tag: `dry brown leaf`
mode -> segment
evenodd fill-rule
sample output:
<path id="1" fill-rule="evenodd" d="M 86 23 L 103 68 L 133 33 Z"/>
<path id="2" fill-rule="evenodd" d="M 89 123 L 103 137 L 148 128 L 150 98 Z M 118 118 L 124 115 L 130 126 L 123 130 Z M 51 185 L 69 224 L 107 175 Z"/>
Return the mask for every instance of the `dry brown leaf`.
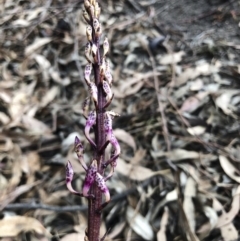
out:
<path id="1" fill-rule="evenodd" d="M 114 132 L 114 134 L 118 140 L 120 140 L 129 146 L 133 148 L 134 152 L 136 149 L 136 144 L 134 139 L 133 136 L 129 134 L 129 133 L 122 129 L 116 129 L 112 132 Z"/>
<path id="2" fill-rule="evenodd" d="M 144 218 L 141 214 L 137 213 L 135 213 L 134 209 L 129 206 L 128 206 L 126 214 L 127 214 L 127 220 L 132 229 L 145 240 L 152 240 L 154 236 L 154 234 L 152 228 L 146 218 Z"/>
<path id="3" fill-rule="evenodd" d="M 121 222 L 116 225 L 113 229 L 109 235 L 108 236 L 107 234 L 106 241 L 110 241 L 120 234 L 122 232 L 123 232 L 125 225 L 126 227 L 126 222 L 125 220 Z"/>
<path id="4" fill-rule="evenodd" d="M 224 238 L 224 241 L 230 241 L 237 240 L 238 238 L 238 233 L 235 227 L 232 223 L 231 221 L 226 224 L 220 227 L 222 237 Z M 226 213 L 221 203 L 215 198 L 213 198 L 213 208 L 217 211 L 221 210 L 222 212 L 222 216 L 225 215 L 226 215 Z"/>
<path id="5" fill-rule="evenodd" d="M 134 156 L 135 157 L 131 158 L 131 163 L 134 164 L 139 164 L 141 160 L 143 160 L 145 158 L 146 154 L 146 150 L 144 149 L 139 149 L 134 152 Z"/>
<path id="6" fill-rule="evenodd" d="M 31 184 L 18 186 L 15 190 L 10 193 L 6 193 L 1 195 L 0 200 L 0 210 L 2 210 L 7 205 L 13 201 L 22 194 L 27 192 L 28 191 L 34 186 L 40 183 L 38 182 L 36 182 Z"/>
<path id="7" fill-rule="evenodd" d="M 55 86 L 51 88 L 45 95 L 42 99 L 40 104 L 42 108 L 45 107 L 55 99 L 59 93 L 59 88 L 56 86 Z"/>
<path id="8" fill-rule="evenodd" d="M 51 236 L 50 234 L 44 227 L 37 219 L 31 217 L 17 216 L 13 216 L 5 218 L 1 220 L 0 221 L 0 237 L 13 237 L 18 235 L 22 232 L 25 232 L 34 231 L 39 234 L 41 235 L 45 235 L 49 237 Z"/>
<path id="9" fill-rule="evenodd" d="M 196 127 L 191 127 L 187 128 L 188 133 L 194 136 L 196 135 L 200 135 L 204 133 L 206 129 L 206 127 L 200 126 L 194 126 Z"/>
<path id="10" fill-rule="evenodd" d="M 219 159 L 221 166 L 226 174 L 231 178 L 240 184 L 240 176 L 236 173 L 238 173 L 238 171 L 225 156 L 219 156 Z"/>
<path id="11" fill-rule="evenodd" d="M 209 92 L 201 92 L 195 95 L 196 96 L 191 96 L 184 101 L 180 109 L 181 112 L 190 112 L 190 113 L 194 111 L 202 105 L 204 104 L 204 99 L 207 95 L 208 97 Z"/>
<path id="12" fill-rule="evenodd" d="M 169 169 L 157 171 L 155 172 L 150 169 L 140 166 L 129 164 L 128 164 L 123 160 L 120 157 L 118 160 L 118 165 L 116 169 L 117 172 L 125 176 L 127 176 L 131 179 L 133 180 L 142 181 L 147 179 L 153 176 L 158 175 L 165 175 L 170 173 L 170 171 Z"/>
<path id="13" fill-rule="evenodd" d="M 215 102 L 218 107 L 221 108 L 226 115 L 231 115 L 232 113 L 232 109 L 230 107 L 230 102 L 233 96 L 233 95 L 238 94 L 240 93 L 239 90 L 226 90 L 225 92 L 218 97 L 217 98 Z"/>
<path id="14" fill-rule="evenodd" d="M 50 68 L 51 65 L 49 61 L 42 55 L 37 54 L 33 56 L 34 58 L 41 68 L 41 70 L 45 70 L 49 68 Z"/>
<path id="15" fill-rule="evenodd" d="M 47 125 L 40 121 L 32 117 L 25 115 L 23 115 L 22 118 L 22 122 L 26 129 L 33 135 L 46 135 L 51 133 L 51 130 Z"/>
<path id="16" fill-rule="evenodd" d="M 31 23 L 26 20 L 22 19 L 18 19 L 12 22 L 13 27 L 14 26 L 24 27 L 28 27 L 30 24 Z"/>
<path id="17" fill-rule="evenodd" d="M 25 55 L 29 55 L 31 54 L 39 48 L 49 43 L 49 41 L 50 43 L 52 39 L 47 37 L 45 38 L 36 38 L 34 42 L 30 45 L 26 47 L 25 51 Z"/>
<path id="18" fill-rule="evenodd" d="M 178 161 L 186 159 L 198 159 L 199 157 L 199 153 L 194 151 L 189 151 L 182 149 L 173 149 L 175 150 L 170 151 L 172 152 L 166 153 L 166 155 L 170 160 L 174 161 Z"/>
<path id="19" fill-rule="evenodd" d="M 218 228 L 228 224 L 229 223 L 233 221 L 233 220 L 239 212 L 240 210 L 240 184 L 237 189 L 235 194 L 233 195 L 233 199 L 230 211 L 226 213 L 226 212 L 220 216 L 218 220 L 217 225 Z"/>
<path id="20" fill-rule="evenodd" d="M 220 228 L 222 237 L 223 237 L 224 241 L 233 241 L 238 240 L 239 236 L 238 237 L 238 232 L 234 225 L 232 223 L 228 223 L 230 224 L 224 226 Z"/>
<path id="21" fill-rule="evenodd" d="M 205 61 L 199 61 L 198 64 L 199 65 L 195 68 L 188 68 L 176 78 L 176 86 L 179 86 L 185 83 L 190 79 L 194 79 L 201 75 L 207 76 L 208 75 L 218 72 L 220 67 L 221 67 L 221 63 L 216 61 L 214 65 L 210 64 Z"/>
<path id="22" fill-rule="evenodd" d="M 160 225 L 160 229 L 157 234 L 157 240 L 160 241 L 167 241 L 166 232 L 166 227 L 168 223 L 169 213 L 168 207 L 165 207 L 164 209 L 164 213 L 163 213 Z"/>
<path id="23" fill-rule="evenodd" d="M 183 208 L 186 215 L 187 220 L 190 228 L 193 233 L 195 232 L 196 223 L 195 216 L 195 209 L 192 198 L 195 197 L 196 197 L 196 184 L 194 180 L 190 177 L 187 180 L 187 181 L 184 193 L 184 197 Z"/>
<path id="24" fill-rule="evenodd" d="M 30 184 L 34 182 L 35 180 L 35 173 L 40 170 L 41 166 L 41 163 L 40 158 L 37 152 L 30 152 L 28 153 L 21 158 L 25 159 L 26 163 L 25 164 L 26 166 L 23 170 L 23 166 L 22 169 L 27 175 L 27 184 Z"/>
<path id="25" fill-rule="evenodd" d="M 197 232 L 199 235 L 201 240 L 209 235 L 210 232 L 215 228 L 218 221 L 218 217 L 217 213 L 213 208 L 208 206 L 204 206 L 204 211 L 205 215 L 209 220 L 208 222 L 203 224 L 197 231 Z"/>
<path id="26" fill-rule="evenodd" d="M 86 233 L 70 233 L 72 234 L 67 234 L 67 235 L 60 239 L 60 241 L 77 241 L 84 240 L 85 234 Z"/>
<path id="27" fill-rule="evenodd" d="M 167 54 L 163 56 L 162 56 L 158 59 L 160 59 L 160 64 L 165 65 L 176 63 L 180 62 L 182 59 L 182 57 L 186 54 L 182 51 L 179 52 L 178 52 L 171 54 Z"/>

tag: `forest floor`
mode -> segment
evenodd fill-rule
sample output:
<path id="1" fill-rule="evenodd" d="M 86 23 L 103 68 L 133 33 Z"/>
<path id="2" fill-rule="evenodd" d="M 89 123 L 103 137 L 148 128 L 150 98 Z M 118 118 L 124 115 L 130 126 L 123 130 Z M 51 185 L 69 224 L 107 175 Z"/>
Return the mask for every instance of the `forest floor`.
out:
<path id="1" fill-rule="evenodd" d="M 112 68 L 114 99 L 110 108 L 121 115 L 114 120 L 114 133 L 120 141 L 122 152 L 114 175 L 108 183 L 113 201 L 103 210 L 102 234 L 109 229 L 106 240 L 139 241 L 143 240 L 172 241 L 235 241 L 240 239 L 240 80 L 240 3 L 236 0 L 171 0 L 167 1 L 159 0 L 101 0 L 102 13 L 100 19 L 104 30 L 103 35 L 108 37 L 111 47 L 108 56 Z M 82 104 L 87 95 L 83 74 L 85 64 L 84 49 L 86 43 L 85 24 L 82 15 L 82 3 L 69 0 L 8 0 L 0 2 L 0 129 L 0 241 L 31 240 L 54 240 L 68 241 L 83 240 L 87 221 L 87 200 L 71 195 L 65 185 L 65 163 L 70 160 L 75 170 L 74 187 L 80 191 L 85 174 L 73 150 L 74 139 L 77 134 L 85 146 L 85 161 L 92 159 L 90 147 L 83 134 L 85 120 L 82 114 Z"/>

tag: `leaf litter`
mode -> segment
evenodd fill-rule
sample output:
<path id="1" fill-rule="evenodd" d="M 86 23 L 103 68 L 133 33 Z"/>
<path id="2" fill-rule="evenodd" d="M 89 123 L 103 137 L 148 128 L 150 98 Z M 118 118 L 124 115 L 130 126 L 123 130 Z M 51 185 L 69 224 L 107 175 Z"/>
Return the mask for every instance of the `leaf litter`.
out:
<path id="1" fill-rule="evenodd" d="M 212 1 L 199 3 L 173 0 L 163 3 L 156 1 L 115 1 L 100 2 L 103 12 L 102 21 L 111 46 L 110 61 L 114 79 L 113 87 L 115 96 L 111 108 L 121 115 L 114 122 L 114 133 L 121 142 L 122 153 L 114 177 L 108 183 L 114 201 L 104 210 L 102 232 L 110 230 L 106 240 L 177 240 L 232 241 L 240 239 L 240 196 L 239 191 L 240 175 L 239 102 L 239 40 L 235 37 L 238 30 L 237 17 L 232 10 L 239 7 L 237 2 Z M 72 142 L 76 134 L 84 144 L 86 161 L 91 157 L 91 150 L 83 134 L 84 118 L 81 114 L 81 106 L 87 94 L 83 79 L 85 35 L 85 24 L 81 16 L 81 2 L 67 1 L 38 1 L 34 2 L 9 0 L 0 4 L 1 57 L 0 104 L 0 202 L 0 240 L 53 240 L 83 240 L 86 224 L 86 211 L 67 212 L 63 208 L 78 207 L 86 210 L 86 200 L 71 195 L 66 191 L 64 165 L 69 158 L 75 168 L 74 186 L 80 190 L 83 182 L 83 171 L 74 153 Z M 212 14 L 202 15 L 211 9 Z"/>

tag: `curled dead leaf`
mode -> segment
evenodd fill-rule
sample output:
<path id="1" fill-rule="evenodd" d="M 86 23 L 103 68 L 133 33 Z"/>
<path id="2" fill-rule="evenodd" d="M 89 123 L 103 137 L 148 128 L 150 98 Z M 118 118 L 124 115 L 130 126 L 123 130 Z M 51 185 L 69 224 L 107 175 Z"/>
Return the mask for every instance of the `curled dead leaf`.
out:
<path id="1" fill-rule="evenodd" d="M 127 220 L 132 229 L 145 240 L 152 240 L 154 236 L 154 234 L 152 228 L 147 219 L 142 216 L 141 214 L 137 213 L 135 213 L 134 209 L 129 206 L 128 206 L 126 214 L 127 214 Z"/>
<path id="2" fill-rule="evenodd" d="M 37 219 L 31 217 L 19 216 L 12 216 L 10 217 L 5 218 L 1 220 L 0 221 L 0 237 L 12 237 L 16 236 L 22 232 L 25 232 L 34 231 L 39 234 L 42 235 L 44 235 L 48 237 L 51 237 L 51 235 Z"/>

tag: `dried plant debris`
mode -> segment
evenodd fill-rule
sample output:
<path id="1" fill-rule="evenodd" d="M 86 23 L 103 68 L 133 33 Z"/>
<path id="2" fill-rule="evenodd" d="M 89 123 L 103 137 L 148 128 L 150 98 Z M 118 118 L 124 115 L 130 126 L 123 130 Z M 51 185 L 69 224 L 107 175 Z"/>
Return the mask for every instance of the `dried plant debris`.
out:
<path id="1" fill-rule="evenodd" d="M 100 1 L 103 28 L 108 30 L 110 60 L 105 63 L 112 71 L 111 82 L 114 98 L 110 108 L 112 112 L 121 114 L 114 123 L 114 133 L 120 143 L 122 152 L 115 175 L 109 182 L 112 201 L 103 213 L 104 223 L 101 233 L 107 232 L 106 240 L 154 240 L 169 241 L 176 240 L 229 241 L 240 240 L 240 127 L 239 123 L 240 111 L 239 59 L 240 45 L 238 36 L 239 6 L 238 1 L 138 1 L 134 0 L 118 1 Z M 84 147 L 84 159 L 90 163 L 89 147 L 82 132 L 85 122 L 82 106 L 87 96 L 84 80 L 86 60 L 84 55 L 86 22 L 82 17 L 83 1 L 20 1 L 8 0 L 0 3 L 0 60 L 0 105 L 0 240 L 82 240 L 85 235 L 86 220 L 86 200 L 69 194 L 65 186 L 65 163 L 69 159 L 76 171 L 71 185 L 79 191 L 84 183 L 84 174 L 78 158 L 74 151 L 73 140 L 77 135 Z M 101 43 L 107 52 L 107 46 L 103 39 Z"/>

